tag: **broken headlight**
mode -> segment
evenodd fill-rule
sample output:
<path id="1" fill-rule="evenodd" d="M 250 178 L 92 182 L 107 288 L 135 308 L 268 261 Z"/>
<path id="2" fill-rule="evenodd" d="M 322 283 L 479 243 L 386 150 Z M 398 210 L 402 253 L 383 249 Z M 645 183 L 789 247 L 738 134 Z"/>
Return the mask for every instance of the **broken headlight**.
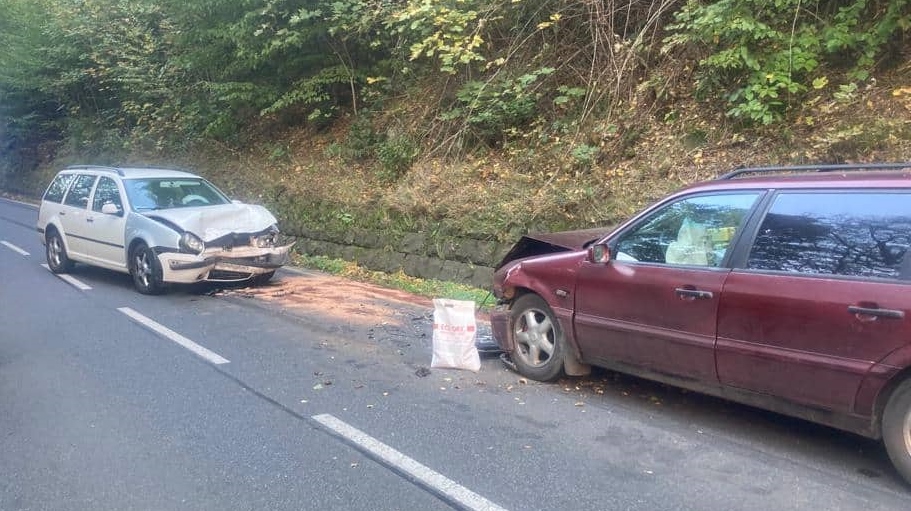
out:
<path id="1" fill-rule="evenodd" d="M 258 248 L 271 248 L 277 246 L 279 243 L 279 231 L 276 225 L 273 225 L 270 229 L 260 235 L 251 237 L 251 244 Z"/>
<path id="2" fill-rule="evenodd" d="M 179 242 L 179 247 L 182 252 L 197 254 L 201 254 L 205 248 L 204 242 L 197 236 L 189 232 L 184 232 L 181 236 Z"/>

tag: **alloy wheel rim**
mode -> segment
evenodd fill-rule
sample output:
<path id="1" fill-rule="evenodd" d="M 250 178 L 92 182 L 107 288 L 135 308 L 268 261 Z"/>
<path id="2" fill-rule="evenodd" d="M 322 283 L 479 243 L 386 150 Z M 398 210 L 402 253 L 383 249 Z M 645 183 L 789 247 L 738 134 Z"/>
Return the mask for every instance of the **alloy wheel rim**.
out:
<path id="1" fill-rule="evenodd" d="M 901 430 L 902 437 L 904 441 L 904 445 L 907 453 L 911 454 L 911 410 L 908 410 L 905 414 Z"/>
<path id="2" fill-rule="evenodd" d="M 55 236 L 51 240 L 49 244 L 49 249 L 51 262 L 55 267 L 59 267 L 61 263 L 61 250 L 59 238 Z"/>
<path id="3" fill-rule="evenodd" d="M 145 251 L 136 256 L 136 274 L 143 286 L 148 288 L 150 280 L 151 270 Z"/>
<path id="4" fill-rule="evenodd" d="M 554 327 L 549 317 L 542 311 L 538 309 L 528 309 L 520 317 L 516 323 L 514 335 L 517 345 L 517 353 L 527 365 L 534 367 L 542 367 L 549 362 L 554 352 L 556 335 Z"/>

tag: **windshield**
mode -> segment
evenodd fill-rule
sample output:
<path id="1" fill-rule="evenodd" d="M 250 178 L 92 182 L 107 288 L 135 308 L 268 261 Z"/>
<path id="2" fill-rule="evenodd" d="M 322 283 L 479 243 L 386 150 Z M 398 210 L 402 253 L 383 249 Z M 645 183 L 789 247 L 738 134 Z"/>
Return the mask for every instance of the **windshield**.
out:
<path id="1" fill-rule="evenodd" d="M 194 207 L 225 204 L 230 202 L 228 198 L 208 182 L 200 178 L 147 178 L 123 180 L 128 198 L 134 210 L 153 210 L 186 207 Z"/>

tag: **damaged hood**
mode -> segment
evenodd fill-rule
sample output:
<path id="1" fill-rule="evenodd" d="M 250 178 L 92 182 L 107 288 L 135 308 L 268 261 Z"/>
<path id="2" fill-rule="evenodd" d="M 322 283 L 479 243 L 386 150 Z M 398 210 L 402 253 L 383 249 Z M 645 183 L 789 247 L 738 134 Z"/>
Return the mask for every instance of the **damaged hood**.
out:
<path id="1" fill-rule="evenodd" d="M 602 238 L 612 231 L 614 227 L 601 227 L 589 229 L 548 233 L 531 233 L 524 236 L 517 242 L 496 267 L 497 270 L 513 260 L 529 257 L 569 251 L 582 250 L 595 241 Z"/>
<path id="2" fill-rule="evenodd" d="M 200 237 L 205 243 L 232 233 L 255 233 L 265 230 L 278 221 L 264 206 L 232 203 L 227 204 L 210 206 L 175 208 L 151 211 L 143 214 L 149 218 L 171 224 Z"/>

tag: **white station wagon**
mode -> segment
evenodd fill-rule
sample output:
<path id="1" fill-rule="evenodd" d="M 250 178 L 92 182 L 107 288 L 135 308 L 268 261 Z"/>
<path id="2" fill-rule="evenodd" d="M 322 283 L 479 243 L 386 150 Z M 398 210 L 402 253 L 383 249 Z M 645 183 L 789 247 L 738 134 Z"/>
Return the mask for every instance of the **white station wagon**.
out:
<path id="1" fill-rule="evenodd" d="M 274 274 L 275 270 L 287 262 L 291 245 L 279 246 L 279 232 L 275 218 L 265 207 L 232 201 L 221 191 L 201 177 L 187 172 L 149 168 L 128 168 L 82 165 L 69 167 L 58 173 L 44 194 L 39 211 L 37 229 L 45 245 L 48 266 L 54 273 L 66 273 L 77 262 L 131 274 L 137 291 L 144 294 L 157 294 L 163 291 L 167 283 L 192 283 L 204 281 L 228 282 L 250 280 L 254 284 L 266 283 Z"/>

